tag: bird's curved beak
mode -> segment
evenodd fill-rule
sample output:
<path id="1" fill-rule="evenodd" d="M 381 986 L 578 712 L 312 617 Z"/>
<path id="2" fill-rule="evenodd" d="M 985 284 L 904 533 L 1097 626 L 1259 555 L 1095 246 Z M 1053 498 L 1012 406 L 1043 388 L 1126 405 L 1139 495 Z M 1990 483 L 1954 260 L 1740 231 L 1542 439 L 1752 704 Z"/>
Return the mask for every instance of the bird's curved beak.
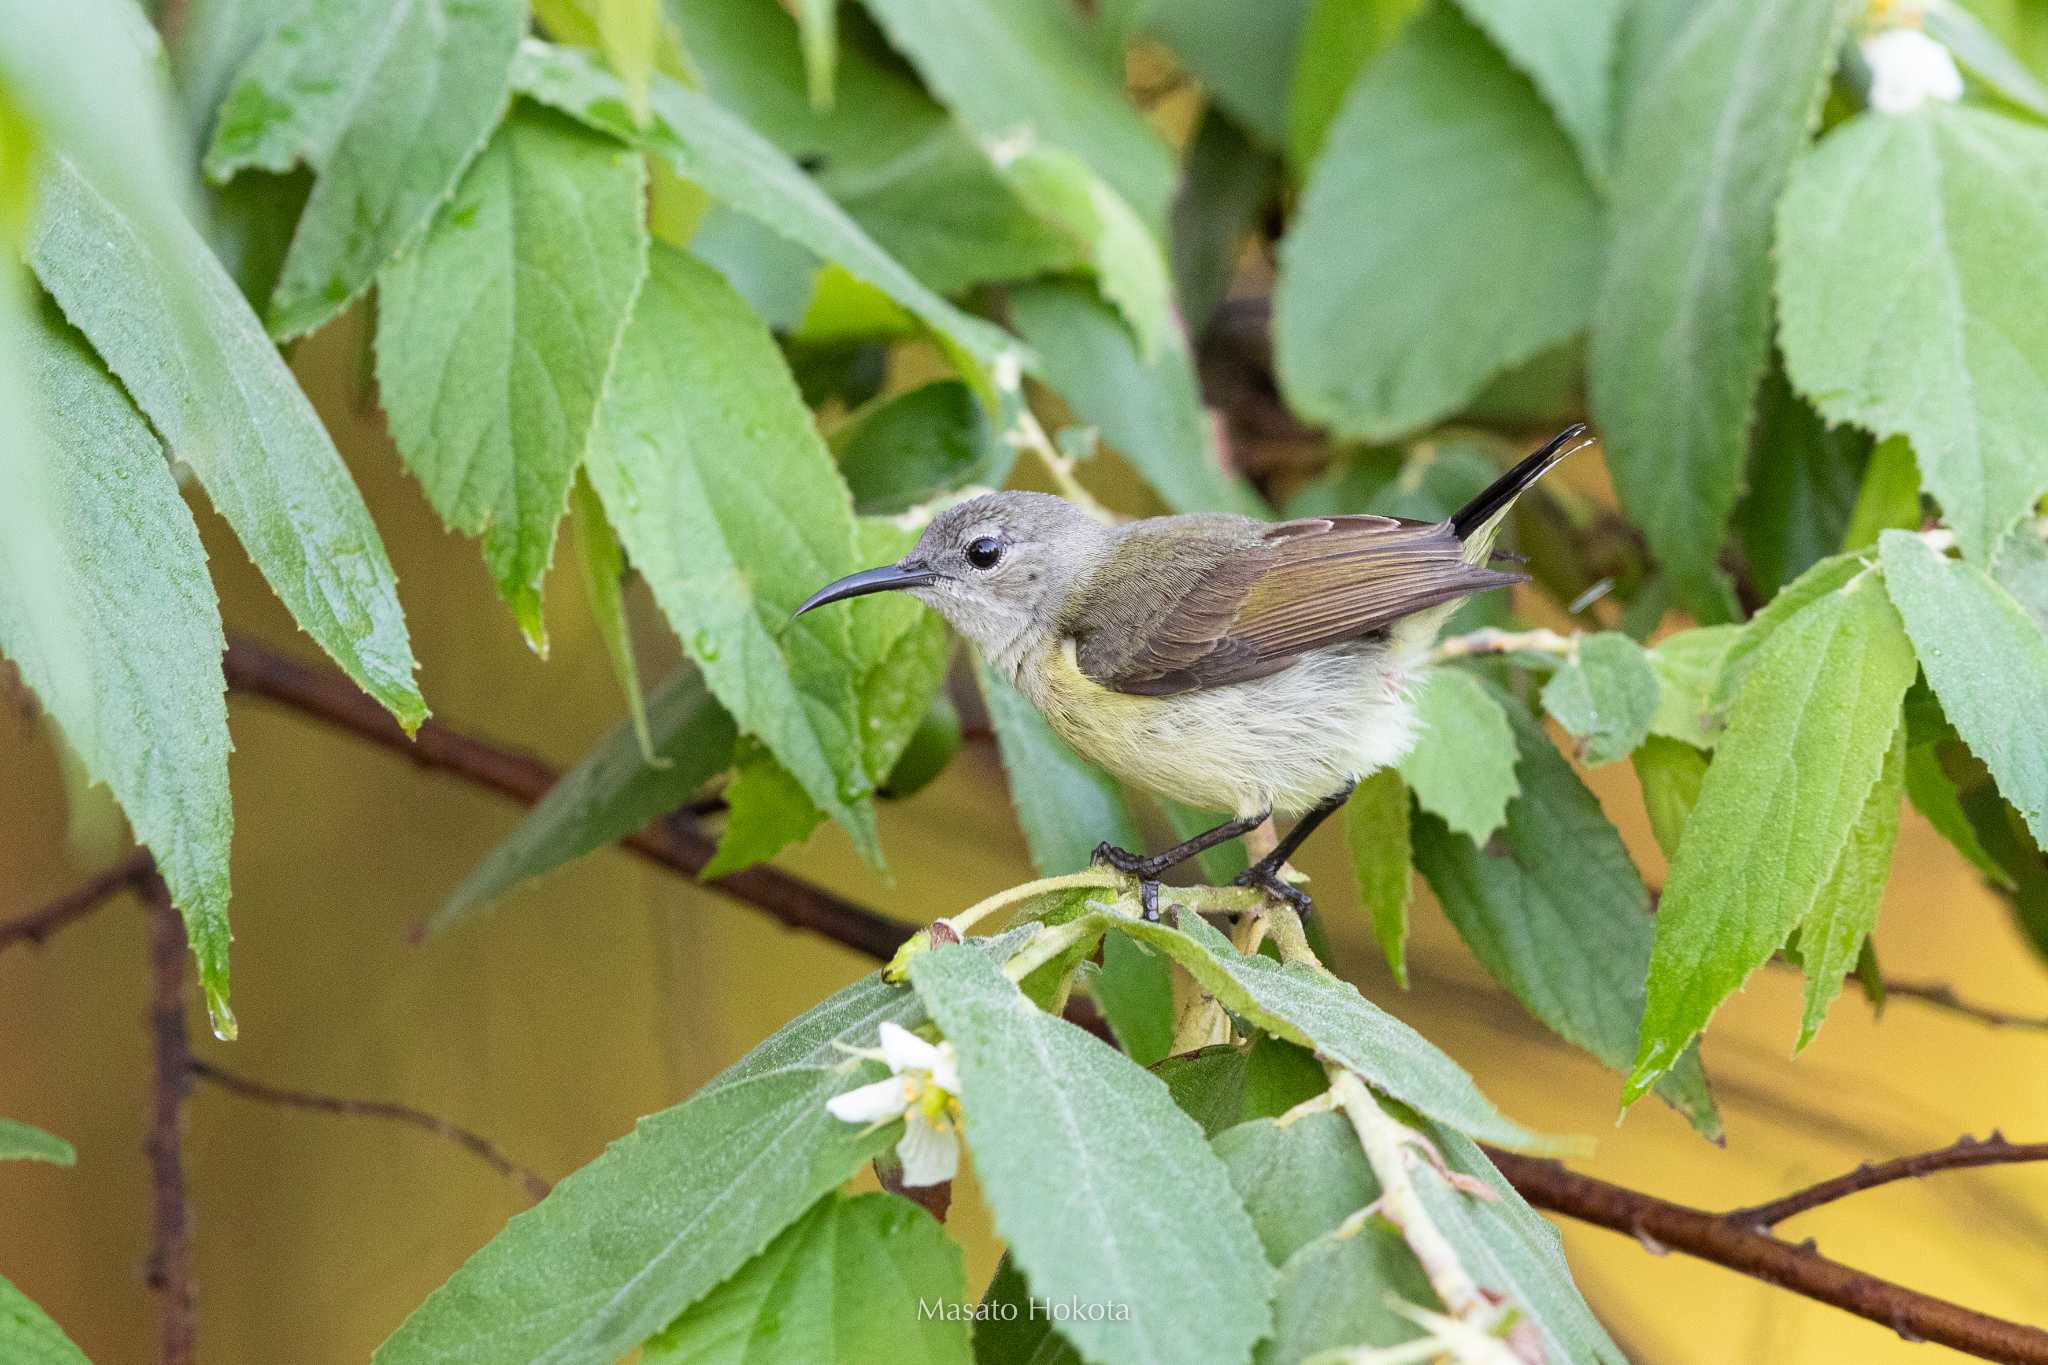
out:
<path id="1" fill-rule="evenodd" d="M 937 573 L 923 567 L 906 564 L 890 564 L 857 572 L 830 583 L 807 598 L 792 615 L 792 619 L 820 606 L 872 593 L 902 589 L 932 582 L 938 577 Z"/>

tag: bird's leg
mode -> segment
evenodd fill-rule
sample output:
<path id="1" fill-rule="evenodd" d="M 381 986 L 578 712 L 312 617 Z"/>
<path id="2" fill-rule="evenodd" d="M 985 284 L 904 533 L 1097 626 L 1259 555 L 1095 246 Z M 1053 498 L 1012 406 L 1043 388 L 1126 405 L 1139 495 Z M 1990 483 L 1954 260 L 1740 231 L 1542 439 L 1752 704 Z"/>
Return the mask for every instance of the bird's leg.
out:
<path id="1" fill-rule="evenodd" d="M 1217 845 L 1242 836 L 1262 823 L 1269 813 L 1263 812 L 1229 820 L 1158 853 L 1149 855 L 1135 854 L 1104 841 L 1094 850 L 1093 861 L 1147 881 L 1154 881 L 1163 872 Z"/>
<path id="2" fill-rule="evenodd" d="M 1271 851 L 1234 880 L 1237 885 L 1258 887 L 1285 901 L 1304 917 L 1311 912 L 1313 903 L 1308 894 L 1282 877 L 1281 870 L 1291 856 L 1317 827 L 1344 804 L 1357 785 L 1355 779 L 1306 812 Z"/>

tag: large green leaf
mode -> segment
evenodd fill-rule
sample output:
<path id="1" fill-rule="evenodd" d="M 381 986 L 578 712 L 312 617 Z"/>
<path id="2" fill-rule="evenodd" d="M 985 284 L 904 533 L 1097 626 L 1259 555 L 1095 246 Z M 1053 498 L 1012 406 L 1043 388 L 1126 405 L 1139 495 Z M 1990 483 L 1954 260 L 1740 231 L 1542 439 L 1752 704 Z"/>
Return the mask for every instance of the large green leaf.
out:
<path id="1" fill-rule="evenodd" d="M 1816 562 L 1843 547 L 1873 446 L 1869 434 L 1851 426 L 1831 426 L 1792 390 L 1781 369 L 1773 367 L 1760 394 L 1748 492 L 1739 513 L 1739 527 L 1752 581 L 1759 592 L 1769 597 Z"/>
<path id="2" fill-rule="evenodd" d="M 1576 333 L 1585 325 L 1598 250 L 1598 204 L 1568 143 L 1528 82 L 1458 13 L 1445 4 L 1420 14 L 1349 92 L 1283 246 L 1274 325 L 1277 370 L 1292 402 L 1303 415 L 1348 436 L 1384 440 L 1432 424 L 1477 394 L 1491 377 Z"/>
<path id="3" fill-rule="evenodd" d="M 817 806 L 845 826 L 865 856 L 879 858 L 856 692 L 862 672 L 845 608 L 814 612 L 791 624 L 790 613 L 812 590 L 856 568 L 852 502 L 766 327 L 712 268 L 663 246 L 654 247 L 649 274 L 626 332 L 588 453 L 588 471 L 624 544 L 714 694 L 743 730 L 759 738 Z"/>
<path id="4" fill-rule="evenodd" d="M 831 433 L 831 445 L 860 512 L 871 515 L 900 513 L 950 490 L 973 484 L 1001 487 L 1017 455 L 1014 448 L 998 440 L 983 406 L 964 382 L 944 379 L 877 400 L 853 415 Z"/>
<path id="5" fill-rule="evenodd" d="M 1461 9 L 1498 45 L 1512 63 L 1531 78 L 1571 138 L 1583 164 L 1596 180 L 1604 179 L 1613 139 L 1609 131 L 1614 105 L 1612 81 L 1619 27 L 1627 0 L 1457 0 Z"/>
<path id="6" fill-rule="evenodd" d="M 15 1365 L 90 1365 L 88 1358 L 41 1309 L 4 1278 L 0 1276 L 0 1357 Z"/>
<path id="7" fill-rule="evenodd" d="M 645 1345 L 643 1365 L 808 1365 L 829 1361 L 889 1361 L 912 1365 L 960 1365 L 969 1359 L 969 1320 L 959 1309 L 966 1295 L 960 1249 L 929 1214 L 910 1201 L 882 1192 L 849 1197 L 829 1195 L 732 1276 Z"/>
<path id="8" fill-rule="evenodd" d="M 1003 1257 L 978 1306 L 980 1311 L 973 1325 L 974 1358 L 978 1365 L 1085 1365 L 1083 1358 L 1057 1331 L 1047 1300 L 1033 1296 L 1028 1281 L 1009 1256 Z"/>
<path id="9" fill-rule="evenodd" d="M 1043 876 L 1069 873 L 1087 866 L 1098 843 L 1105 840 L 1134 852 L 1141 840 L 1118 786 L 1098 769 L 1086 763 L 1055 734 L 1022 694 L 976 659 L 976 671 L 995 731 L 1015 810 L 1035 867 Z"/>
<path id="10" fill-rule="evenodd" d="M 1441 1306 L 1414 1256 L 1391 1223 L 1372 1218 L 1349 1235 L 1332 1231 L 1305 1244 L 1281 1265 L 1273 1309 L 1275 1324 L 1272 1335 L 1259 1346 L 1256 1365 L 1307 1365 L 1312 1361 L 1341 1358 L 1360 1347 L 1395 1347 L 1421 1338 L 1423 1330 L 1391 1307 L 1394 1300 L 1435 1310 Z"/>
<path id="11" fill-rule="evenodd" d="M 392 571 L 374 523 L 328 434 L 236 287 L 188 223 L 139 223 L 73 164 L 55 157 L 41 185 L 41 213 L 28 246 L 29 262 L 72 322 L 82 330 L 182 462 L 188 465 L 301 627 L 410 730 L 428 714 L 413 678 L 414 663 Z"/>
<path id="12" fill-rule="evenodd" d="M 1408 986 L 1406 958 L 1409 912 L 1413 896 L 1409 792 L 1397 769 L 1384 769 L 1362 780 L 1347 801 L 1347 838 L 1355 879 L 1378 941 L 1398 984 Z"/>
<path id="13" fill-rule="evenodd" d="M 1374 1087 L 1422 1112 L 1480 1137 L 1512 1146 L 1540 1148 L 1557 1145 L 1501 1116 L 1460 1066 L 1407 1026 L 1362 997 L 1353 985 L 1304 962 L 1283 965 L 1264 955 L 1240 953 L 1201 917 L 1186 913 L 1177 924 L 1119 919 L 1116 928 L 1167 953 L 1230 1011 L 1285 1040 L 1354 1070 Z"/>
<path id="14" fill-rule="evenodd" d="M 2004 797 L 2021 815 L 2038 844 L 2048 848 L 2048 638 L 2013 597 L 1975 565 L 1945 559 L 1912 533 L 1887 531 L 1880 540 L 1886 583 L 1931 685 L 1958 734 L 1991 773 Z"/>
<path id="15" fill-rule="evenodd" d="M 1905 735 L 1903 726 L 1896 730 L 1878 778 L 1855 821 L 1828 880 L 1797 931 L 1797 959 L 1805 974 L 1805 1002 L 1797 1047 L 1803 1048 L 1814 1036 L 1830 1004 L 1839 993 L 1848 974 L 1855 969 L 1876 923 L 1898 830 L 1903 781 Z"/>
<path id="16" fill-rule="evenodd" d="M 1021 133 L 1079 156 L 1126 200 L 1155 232 L 1162 223 L 1175 176 L 1172 156 L 1165 143 L 1124 96 L 1120 72 L 1098 63 L 1078 36 L 1078 17 L 1036 0 L 864 0 L 868 9 L 940 99 L 986 140 L 1009 139 Z"/>
<path id="17" fill-rule="evenodd" d="M 1648 892 L 1619 835 L 1596 800 L 1524 707 L 1510 705 L 1522 790 L 1508 809 L 1505 833 L 1482 848 L 1425 814 L 1415 828 L 1415 859 L 1452 922 L 1480 960 L 1542 1022 L 1613 1069 L 1625 1071 L 1634 1057 L 1654 932 Z M 1659 1093 L 1710 1139 L 1720 1137 L 1721 1123 L 1694 1048 L 1659 1082 Z"/>
<path id="18" fill-rule="evenodd" d="M 1288 91 L 1286 160 L 1295 181 L 1305 180 L 1357 74 L 1380 53 L 1423 6 L 1425 0 L 1379 0 L 1365 5 L 1353 0 L 1310 0 L 1298 45 L 1298 56 Z"/>
<path id="19" fill-rule="evenodd" d="M 2048 543 L 2035 527 L 2023 524 L 2007 535 L 1997 548 L 1992 567 L 1993 576 L 2046 632 L 2048 632 Z"/>
<path id="20" fill-rule="evenodd" d="M 1590 367 L 1591 398 L 1622 504 L 1642 528 L 1682 601 L 1708 620 L 1731 614 L 1715 559 L 1737 496 L 1756 391 L 1768 359 L 1770 328 L 1769 257 L 1772 213 L 1790 165 L 1809 135 L 1841 34 L 1844 6 L 1836 0 L 1711 0 L 1690 11 L 1683 28 L 1665 44 L 1630 106 L 1614 174 L 1607 261 L 1594 312 Z"/>
<path id="21" fill-rule="evenodd" d="M 1146 0 L 1140 20 L 1141 27 L 1161 40 L 1202 83 L 1210 96 L 1270 148 L 1283 146 L 1288 132 L 1288 96 L 1304 22 L 1313 0 L 1272 0 L 1259 4 L 1245 4 L 1240 0 Z"/>
<path id="22" fill-rule="evenodd" d="M 1908 435 L 1927 490 L 1936 498 L 1967 555 L 1984 564 L 1997 540 L 2048 487 L 2048 461 L 2040 452 L 2039 434 L 2048 419 L 2048 282 L 2034 266 L 2048 247 L 2048 130 L 1984 110 L 1935 103 L 1903 116 L 1863 115 L 1836 130 L 1800 164 L 1779 211 L 1778 292 L 1783 319 L 1781 342 L 1791 378 L 1831 420 L 1854 422 L 1883 436 Z"/>
<path id="23" fill-rule="evenodd" d="M 954 945 L 912 959 L 910 980 L 959 1057 L 965 1129 L 977 1174 L 1002 1236 L 1039 1297 L 1108 1306 L 1108 1316 L 1078 1315 L 1061 1329 L 1088 1357 L 1114 1364 L 1245 1361 L 1268 1326 L 1271 1276 L 1254 1229 L 1197 1125 L 1174 1105 L 1161 1081 L 1066 1021 L 1034 1010 L 986 955 Z"/>
<path id="24" fill-rule="evenodd" d="M 1579 756 L 1591 766 L 1626 758 L 1648 735 L 1660 701 L 1660 682 L 1644 650 L 1625 635 L 1607 630 L 1580 639 L 1562 667 L 1547 682 L 1541 692 L 1544 709 L 1579 740 Z"/>
<path id="25" fill-rule="evenodd" d="M 1696 627 L 1668 636 L 1648 653 L 1659 684 L 1659 701 L 1650 725 L 1651 734 L 1701 748 L 1711 747 L 1721 730 L 1722 719 L 1715 689 L 1726 657 L 1745 629 L 1730 625 Z"/>
<path id="26" fill-rule="evenodd" d="M 1277 1268 L 1305 1244 L 1336 1229 L 1349 1217 L 1368 1207 L 1381 1192 L 1349 1121 L 1341 1113 L 1326 1112 L 1301 1116 L 1285 1124 L 1266 1117 L 1232 1126 L 1211 1141 L 1228 1170 L 1230 1180 L 1250 1216 L 1268 1258 Z"/>
<path id="27" fill-rule="evenodd" d="M 185 920 L 216 1032 L 231 1038 L 235 1025 L 228 1007 L 230 802 L 228 779 L 229 736 L 220 656 L 225 644 L 203 546 L 155 436 L 78 334 L 45 307 L 29 327 L 25 358 L 41 440 L 24 449 L 9 442 L 0 457 L 7 493 L 0 516 L 0 646 L 45 704 L 93 779 L 108 785 L 156 862 Z"/>
<path id="28" fill-rule="evenodd" d="M 469 168 L 419 244 L 380 276 L 377 318 L 377 378 L 398 449 L 446 523 L 483 541 L 484 554 L 500 590 L 535 650 L 546 651 L 541 589 L 607 376 L 646 270 L 645 175 L 642 157 L 547 110 L 524 105 L 514 110 Z"/>
<path id="29" fill-rule="evenodd" d="M 543 1203 L 517 1216 L 418 1308 L 376 1354 L 377 1365 L 494 1365 L 513 1360 L 569 1365 L 610 1365 L 722 1283 L 895 1136 L 893 1125 L 871 1134 L 829 1116 L 825 1103 L 834 1095 L 885 1074 L 875 1062 L 851 1068 L 840 1044 L 873 1047 L 882 1020 L 916 1028 L 925 1015 L 915 995 L 872 974 L 790 1022 L 686 1102 L 647 1118 L 595 1160 L 557 1184 Z"/>
<path id="30" fill-rule="evenodd" d="M 1423 809 L 1440 817 L 1453 829 L 1482 844 L 1503 823 L 1508 802 L 1517 794 L 1516 751 L 1512 729 L 1498 700 L 1471 672 L 1447 667 L 1430 675 L 1416 698 L 1420 731 L 1415 746 L 1397 767 Z"/>
<path id="31" fill-rule="evenodd" d="M 221 108 L 205 163 L 209 176 L 223 181 L 246 167 L 280 172 L 303 162 L 319 173 L 269 306 L 272 334 L 292 338 L 320 327 L 363 291 L 382 267 L 416 240 L 505 109 L 510 64 L 527 19 L 525 0 L 326 0 L 284 16 L 242 66 Z"/>
<path id="32" fill-rule="evenodd" d="M 1183 338 L 1176 332 L 1147 360 L 1129 331 L 1085 283 L 1051 282 L 1021 286 L 1010 293 L 1012 319 L 1039 356 L 1047 377 L 1080 419 L 1095 426 L 1176 511 L 1226 511 L 1260 515 L 1260 501 L 1246 483 L 1226 469 L 1210 416 L 1203 405 L 1192 357 Z"/>
<path id="33" fill-rule="evenodd" d="M 863 764 L 872 784 L 880 786 L 889 776 L 942 687 L 951 650 L 951 638 L 941 616 L 907 594 L 880 594 L 856 607 L 849 620 L 852 649 L 860 671 L 857 684 Z M 885 518 L 863 517 L 856 526 L 856 557 L 864 566 L 894 562 L 907 554 L 917 541 L 917 533 Z"/>
<path id="34" fill-rule="evenodd" d="M 633 122 L 619 83 L 587 54 L 530 40 L 523 45 L 513 71 L 517 89 L 608 134 L 665 160 L 680 176 L 699 184 L 718 198 L 884 292 L 998 378 L 1023 360 L 1022 348 L 998 328 L 958 311 L 886 253 L 780 149 L 707 97 L 657 73 L 651 87 L 649 120 L 643 125 Z"/>
<path id="35" fill-rule="evenodd" d="M 1781 947 L 1819 899 L 1882 770 L 1898 721 L 1901 701 L 1916 672 L 1912 646 L 1874 571 L 1811 601 L 1777 628 L 1760 648 L 1737 697 L 1676 855 L 1658 913 L 1640 1044 L 1625 1098 L 1631 1101 L 1671 1067 L 1724 999 Z"/>
<path id="36" fill-rule="evenodd" d="M 68 1167 L 76 1163 L 76 1154 L 71 1144 L 45 1131 L 15 1120 L 0 1118 L 0 1160 L 23 1159 L 42 1161 Z"/>

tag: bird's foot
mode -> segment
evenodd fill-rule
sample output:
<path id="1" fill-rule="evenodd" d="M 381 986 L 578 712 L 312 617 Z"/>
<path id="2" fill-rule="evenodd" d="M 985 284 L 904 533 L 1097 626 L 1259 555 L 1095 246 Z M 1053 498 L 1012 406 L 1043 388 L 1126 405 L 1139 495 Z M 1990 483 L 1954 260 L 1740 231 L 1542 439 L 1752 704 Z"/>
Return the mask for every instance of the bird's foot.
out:
<path id="1" fill-rule="evenodd" d="M 1139 886 L 1141 918 L 1149 922 L 1158 922 L 1160 918 L 1158 903 L 1160 884 L 1155 880 L 1146 879 L 1141 881 Z"/>
<path id="2" fill-rule="evenodd" d="M 1257 888 L 1292 907 L 1300 918 L 1306 919 L 1312 913 L 1313 901 L 1309 894 L 1297 885 L 1285 879 L 1278 866 L 1262 861 L 1254 864 L 1234 879 L 1233 885 Z"/>
<path id="3" fill-rule="evenodd" d="M 1172 865 L 1159 857 L 1136 854 L 1103 840 L 1095 849 L 1092 858 L 1094 864 L 1109 867 L 1123 874 L 1137 877 L 1144 881 L 1155 882 L 1160 873 Z"/>

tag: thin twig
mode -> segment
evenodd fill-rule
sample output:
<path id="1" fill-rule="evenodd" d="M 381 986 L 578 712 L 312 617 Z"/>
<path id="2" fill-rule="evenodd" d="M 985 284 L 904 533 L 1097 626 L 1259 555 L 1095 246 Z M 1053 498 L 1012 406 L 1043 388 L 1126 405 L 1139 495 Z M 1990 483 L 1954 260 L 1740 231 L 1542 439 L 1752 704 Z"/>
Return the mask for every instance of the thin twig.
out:
<path id="1" fill-rule="evenodd" d="M 2014 1144 L 1995 1131 L 1982 1141 L 1966 1134 L 1948 1146 L 1876 1163 L 1866 1163 L 1849 1172 L 1808 1186 L 1768 1202 L 1732 1211 L 1724 1216 L 1744 1227 L 1767 1231 L 1788 1218 L 1857 1193 L 1902 1180 L 1919 1178 L 1942 1171 L 1983 1166 L 2048 1161 L 2048 1143 Z"/>
<path id="2" fill-rule="evenodd" d="M 191 1064 L 191 1073 L 239 1096 L 266 1103 L 355 1117 L 391 1120 L 418 1128 L 457 1143 L 500 1174 L 519 1183 L 534 1203 L 546 1197 L 551 1183 L 530 1168 L 511 1159 L 496 1143 L 469 1129 L 409 1105 L 388 1101 L 347 1098 L 277 1087 L 228 1071 L 207 1060 L 195 1058 Z"/>
<path id="3" fill-rule="evenodd" d="M 78 887 L 28 914 L 0 923 L 0 951 L 18 942 L 41 946 L 57 930 L 89 913 L 117 892 L 132 886 L 141 887 L 153 874 L 154 865 L 147 851 L 138 849 Z"/>
<path id="4" fill-rule="evenodd" d="M 192 1081 L 184 1009 L 184 993 L 188 958 L 183 924 L 160 877 L 150 871 L 143 885 L 149 902 L 150 950 L 153 984 L 150 1020 L 154 1059 L 154 1077 L 149 1134 L 146 1143 L 154 1190 L 155 1235 L 148 1263 L 147 1283 L 163 1297 L 159 1365 L 192 1365 L 196 1357 L 197 1321 L 191 1245 L 191 1220 L 186 1198 L 182 1150 L 182 1107 Z"/>
<path id="5" fill-rule="evenodd" d="M 2032 1015 L 2016 1013 L 1962 999 L 1951 985 L 1940 982 L 1902 981 L 1886 978 L 1882 982 L 1885 997 L 1910 999 L 1996 1027 L 2008 1027 L 2029 1030 L 2048 1031 L 2048 1015 Z"/>
<path id="6" fill-rule="evenodd" d="M 1545 628 L 1514 632 L 1489 627 L 1444 639 L 1435 646 L 1431 654 L 1432 661 L 1439 662 L 1462 658 L 1519 653 L 1536 653 L 1561 656 L 1571 655 L 1580 638 L 1577 633 L 1565 634 Z"/>

